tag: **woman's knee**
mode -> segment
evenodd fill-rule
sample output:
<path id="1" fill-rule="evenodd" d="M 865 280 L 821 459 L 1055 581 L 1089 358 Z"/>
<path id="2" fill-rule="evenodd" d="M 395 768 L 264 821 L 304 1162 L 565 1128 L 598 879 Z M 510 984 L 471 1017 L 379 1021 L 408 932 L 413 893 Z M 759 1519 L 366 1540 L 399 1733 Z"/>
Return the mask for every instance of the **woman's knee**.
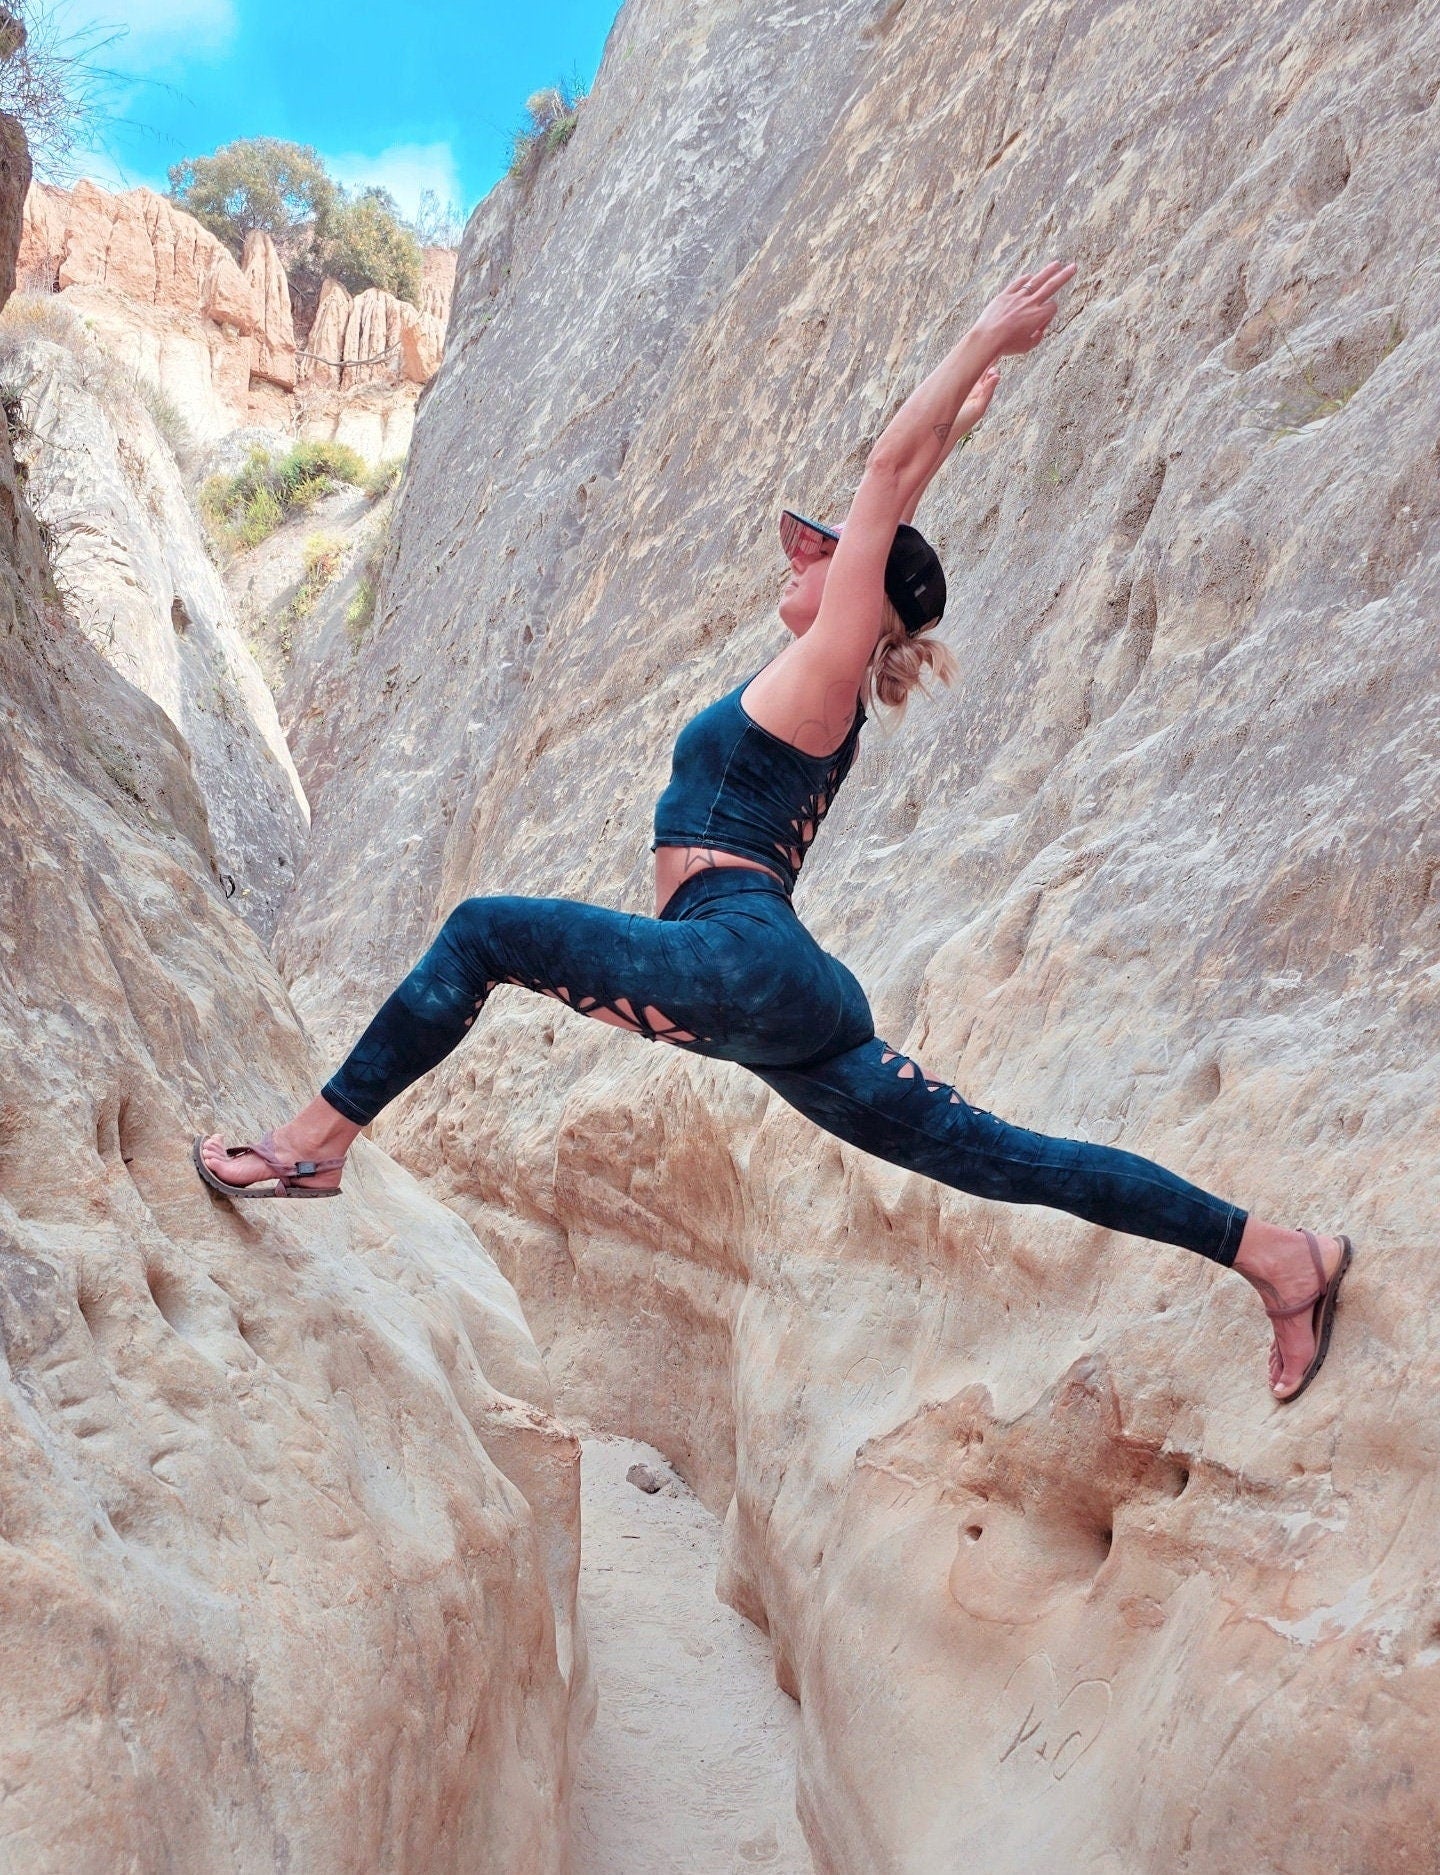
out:
<path id="1" fill-rule="evenodd" d="M 458 902 L 449 913 L 414 975 L 482 999 L 491 980 L 499 973 L 494 969 L 495 899 L 474 897 Z"/>

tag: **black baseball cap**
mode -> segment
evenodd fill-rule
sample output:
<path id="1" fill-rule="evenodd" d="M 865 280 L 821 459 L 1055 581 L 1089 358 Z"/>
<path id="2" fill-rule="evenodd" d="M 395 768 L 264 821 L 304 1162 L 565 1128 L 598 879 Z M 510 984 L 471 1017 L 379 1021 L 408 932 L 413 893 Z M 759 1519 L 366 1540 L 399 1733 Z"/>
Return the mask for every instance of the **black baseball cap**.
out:
<path id="1" fill-rule="evenodd" d="M 910 636 L 920 632 L 943 617 L 947 595 L 945 576 L 937 554 L 917 529 L 903 522 L 897 528 L 885 569 L 885 592 Z M 792 510 L 784 509 L 779 524 L 782 547 L 789 558 L 799 551 L 819 552 L 821 541 L 839 541 L 840 530 L 808 519 Z"/>

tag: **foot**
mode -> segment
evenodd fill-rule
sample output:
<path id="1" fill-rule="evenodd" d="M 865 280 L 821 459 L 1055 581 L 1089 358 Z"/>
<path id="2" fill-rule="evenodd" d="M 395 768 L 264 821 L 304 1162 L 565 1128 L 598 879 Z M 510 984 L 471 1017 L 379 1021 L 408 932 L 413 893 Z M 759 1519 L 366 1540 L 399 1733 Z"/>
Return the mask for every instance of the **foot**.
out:
<path id="1" fill-rule="evenodd" d="M 360 1130 L 318 1097 L 289 1122 L 273 1130 L 273 1150 L 293 1162 L 343 1157 Z M 225 1140 L 218 1133 L 203 1140 L 200 1153 L 208 1169 L 222 1182 L 240 1188 L 275 1178 L 275 1173 L 258 1154 L 247 1153 L 227 1158 Z M 337 1168 L 317 1175 L 290 1180 L 292 1186 L 334 1190 L 340 1185 L 344 1168 Z"/>
<path id="2" fill-rule="evenodd" d="M 1251 1283 L 1266 1309 L 1284 1309 L 1318 1298 L 1319 1278 L 1302 1232 L 1248 1221 L 1233 1268 Z M 1271 1320 L 1273 1335 L 1269 1359 L 1269 1382 L 1275 1398 L 1285 1400 L 1296 1391 L 1317 1349 L 1313 1309 L 1299 1308 L 1297 1313 Z M 1345 1251 L 1338 1237 L 1319 1237 L 1319 1244 L 1326 1282 L 1335 1274 Z"/>

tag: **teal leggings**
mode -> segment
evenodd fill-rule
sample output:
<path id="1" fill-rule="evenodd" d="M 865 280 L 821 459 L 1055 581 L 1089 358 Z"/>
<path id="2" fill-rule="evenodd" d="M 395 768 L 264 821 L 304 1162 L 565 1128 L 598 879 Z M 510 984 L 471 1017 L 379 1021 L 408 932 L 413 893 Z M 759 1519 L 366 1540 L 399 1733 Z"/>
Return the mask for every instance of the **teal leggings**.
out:
<path id="1" fill-rule="evenodd" d="M 658 919 L 620 913 L 566 900 L 478 896 L 456 906 L 426 954 L 386 1001 L 322 1093 L 329 1103 L 356 1124 L 364 1124 L 462 1041 L 496 983 L 511 982 L 559 998 L 584 1014 L 605 1011 L 644 1037 L 741 1064 L 824 1130 L 877 1157 L 985 1199 L 1052 1207 L 1108 1228 L 1176 1244 L 1227 1265 L 1234 1261 L 1247 1214 L 1148 1160 L 1115 1148 L 1046 1136 L 1002 1122 L 876 1038 L 866 996 L 853 975 L 804 930 L 779 879 L 760 871 L 724 867 L 699 874 L 681 884 Z"/>

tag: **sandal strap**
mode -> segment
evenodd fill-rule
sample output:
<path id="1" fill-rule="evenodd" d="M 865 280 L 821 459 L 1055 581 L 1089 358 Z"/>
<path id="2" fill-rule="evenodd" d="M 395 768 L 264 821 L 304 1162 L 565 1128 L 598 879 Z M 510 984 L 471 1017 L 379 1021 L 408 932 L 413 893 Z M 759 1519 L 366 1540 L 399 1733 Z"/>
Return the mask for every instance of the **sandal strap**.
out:
<path id="1" fill-rule="evenodd" d="M 1305 1301 L 1283 1308 L 1266 1308 L 1265 1313 L 1272 1319 L 1284 1319 L 1295 1316 L 1311 1309 L 1328 1294 L 1332 1279 L 1327 1279 L 1317 1237 L 1307 1229 L 1302 1229 L 1301 1233 L 1305 1239 L 1320 1282 L 1320 1288 Z"/>
<path id="2" fill-rule="evenodd" d="M 345 1162 L 344 1156 L 317 1160 L 307 1159 L 292 1161 L 282 1159 L 274 1149 L 274 1138 L 272 1129 L 266 1131 L 259 1141 L 226 1149 L 228 1157 L 235 1157 L 248 1152 L 260 1157 L 274 1176 L 283 1180 L 311 1176 L 342 1168 Z"/>
<path id="3" fill-rule="evenodd" d="M 1272 1320 L 1288 1318 L 1313 1309 L 1316 1303 L 1321 1300 L 1326 1293 L 1326 1289 L 1321 1289 L 1305 1301 L 1283 1308 L 1266 1308 L 1265 1313 Z"/>
<path id="4" fill-rule="evenodd" d="M 1329 1285 L 1317 1237 L 1311 1231 L 1302 1228 L 1302 1234 L 1306 1241 L 1321 1289 L 1322 1295 Z"/>

